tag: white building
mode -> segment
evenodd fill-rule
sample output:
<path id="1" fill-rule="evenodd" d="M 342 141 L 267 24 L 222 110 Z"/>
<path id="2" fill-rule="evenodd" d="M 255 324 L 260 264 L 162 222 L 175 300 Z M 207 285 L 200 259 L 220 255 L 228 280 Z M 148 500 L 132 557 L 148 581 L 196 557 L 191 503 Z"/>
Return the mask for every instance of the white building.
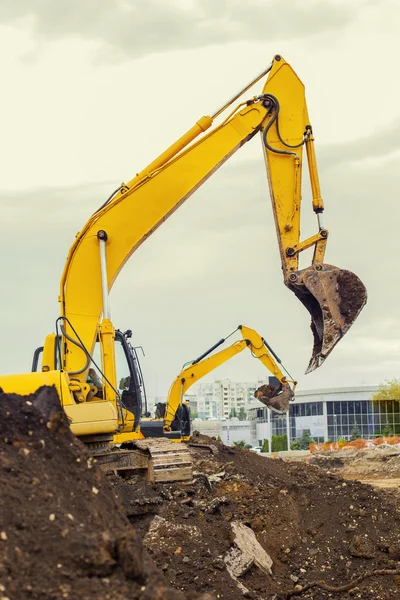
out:
<path id="1" fill-rule="evenodd" d="M 254 382 L 233 382 L 227 379 L 210 382 L 202 382 L 194 385 L 183 398 L 190 403 L 192 412 L 202 419 L 216 418 L 223 419 L 227 419 L 234 415 L 238 416 L 240 412 L 246 411 L 246 407 L 254 397 L 254 393 L 257 388 L 266 383 L 265 379 Z"/>
<path id="2" fill-rule="evenodd" d="M 230 419 L 213 419 L 207 420 L 195 419 L 192 423 L 192 430 L 208 436 L 218 438 L 226 445 L 233 445 L 234 442 L 243 441 L 250 445 L 251 441 L 250 425 L 249 421 L 241 421 L 237 418 Z"/>
<path id="3" fill-rule="evenodd" d="M 379 402 L 374 402 L 371 397 L 378 391 L 378 386 L 361 386 L 298 391 L 289 411 L 289 422 L 286 415 L 282 416 L 272 413 L 272 419 L 270 424 L 270 411 L 255 399 L 247 405 L 247 410 L 251 432 L 251 440 L 254 445 L 258 445 L 270 435 L 280 435 L 287 434 L 290 441 L 297 440 L 302 436 L 304 430 L 309 430 L 312 438 L 316 441 L 320 442 L 328 440 L 336 441 L 340 438 L 350 440 L 353 430 L 357 429 L 361 437 L 368 439 L 381 436 L 388 429 L 395 434 L 400 434 L 400 402 L 396 400 L 387 400 Z"/>
<path id="4" fill-rule="evenodd" d="M 378 386 L 347 387 L 298 391 L 290 407 L 289 418 L 273 413 L 270 420 L 270 410 L 254 398 L 254 390 L 266 381 L 234 383 L 229 380 L 222 380 L 212 383 L 198 384 L 187 397 L 192 406 L 196 406 L 198 416 L 204 419 L 217 418 L 221 421 L 219 437 L 227 444 L 242 439 L 254 446 L 262 445 L 263 440 L 287 434 L 289 441 L 299 440 L 305 430 L 309 430 L 312 438 L 318 442 L 329 440 L 336 441 L 340 438 L 350 439 L 353 431 L 357 430 L 362 438 L 371 439 L 381 435 L 388 429 L 396 434 L 400 434 L 400 404 L 398 400 L 387 400 L 383 402 L 374 402 L 371 397 L 378 390 Z M 235 424 L 233 429 L 233 419 L 228 420 L 233 408 L 239 413 L 241 407 L 245 408 L 248 421 L 237 421 L 244 425 Z M 248 434 L 245 427 L 249 428 Z"/>

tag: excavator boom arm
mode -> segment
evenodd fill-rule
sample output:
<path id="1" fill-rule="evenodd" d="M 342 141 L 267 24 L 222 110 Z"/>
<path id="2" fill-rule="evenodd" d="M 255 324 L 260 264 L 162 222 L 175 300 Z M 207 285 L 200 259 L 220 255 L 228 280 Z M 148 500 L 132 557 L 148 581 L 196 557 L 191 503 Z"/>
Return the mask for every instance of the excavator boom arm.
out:
<path id="1" fill-rule="evenodd" d="M 204 117 L 191 129 L 130 182 L 122 185 L 90 219 L 78 235 L 68 255 L 60 286 L 61 318 L 63 322 L 63 369 L 74 377 L 74 385 L 85 382 L 89 366 L 88 357 L 91 353 L 97 335 L 103 336 L 104 368 L 108 378 L 108 393 L 112 396 L 114 360 L 112 353 L 113 328 L 110 320 L 108 294 L 120 270 L 135 250 L 209 177 L 240 148 L 258 133 L 262 135 L 285 284 L 296 294 L 311 313 L 315 341 L 312 368 L 319 366 L 362 309 L 364 300 L 355 303 L 345 319 L 340 311 L 340 294 L 346 282 L 344 277 L 337 286 L 337 272 L 335 282 L 336 297 L 328 294 L 330 272 L 321 283 L 321 277 L 326 274 L 322 261 L 328 232 L 320 228 L 312 239 L 300 243 L 301 178 L 304 146 L 310 145 L 308 153 L 313 159 L 312 134 L 309 122 L 303 85 L 292 68 L 278 55 L 274 60 L 262 94 L 244 103 L 218 126 L 205 133 L 212 123 L 212 117 Z M 312 267 L 298 271 L 299 252 L 312 245 L 316 247 Z M 323 206 L 319 191 L 315 161 L 311 160 L 311 174 L 316 197 L 313 202 L 314 209 L 320 216 Z M 327 322 L 332 323 L 329 340 L 325 337 L 324 327 Z M 360 296 L 364 289 L 360 281 Z"/>

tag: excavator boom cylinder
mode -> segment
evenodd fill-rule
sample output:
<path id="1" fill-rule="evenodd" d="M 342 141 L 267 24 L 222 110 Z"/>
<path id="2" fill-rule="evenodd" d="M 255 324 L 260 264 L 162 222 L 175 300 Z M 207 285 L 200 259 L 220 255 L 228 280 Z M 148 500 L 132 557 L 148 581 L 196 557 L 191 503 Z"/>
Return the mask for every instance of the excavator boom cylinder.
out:
<path id="1" fill-rule="evenodd" d="M 324 208 L 319 181 L 313 133 L 308 113 L 304 86 L 292 68 L 280 56 L 276 56 L 263 91 L 263 103 L 269 110 L 269 118 L 265 120 L 261 128 L 273 209 L 280 251 L 285 284 L 299 299 L 311 314 L 311 327 L 314 337 L 314 346 L 306 374 L 321 366 L 328 355 L 353 324 L 367 300 L 366 289 L 357 276 L 350 272 L 324 263 L 328 231 L 323 228 L 322 215 Z M 312 194 L 312 207 L 317 216 L 318 232 L 306 240 L 300 240 L 300 216 L 302 177 L 305 155 L 307 155 L 308 171 Z M 314 253 L 311 266 L 300 270 L 299 265 L 300 252 L 314 246 Z"/>

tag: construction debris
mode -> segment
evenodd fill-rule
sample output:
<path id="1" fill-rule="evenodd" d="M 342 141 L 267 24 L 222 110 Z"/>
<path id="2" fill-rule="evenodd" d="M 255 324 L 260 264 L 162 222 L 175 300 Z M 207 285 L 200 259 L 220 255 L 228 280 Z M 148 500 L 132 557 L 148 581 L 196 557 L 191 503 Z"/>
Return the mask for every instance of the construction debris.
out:
<path id="1" fill-rule="evenodd" d="M 36 408 L 36 398 L 0 395 L 0 573 L 1 596 L 13 600 L 77 599 L 122 600 L 237 600 L 245 598 L 256 600 L 285 600 L 290 597 L 319 600 L 333 599 L 391 600 L 399 596 L 400 510 L 396 496 L 355 481 L 346 481 L 318 466 L 270 459 L 240 448 L 229 448 L 214 440 L 196 435 L 191 450 L 195 477 L 191 482 L 149 483 L 135 474 L 131 480 L 104 473 L 88 455 L 82 444 L 71 434 L 58 402 L 51 393 L 42 407 Z"/>
<path id="2" fill-rule="evenodd" d="M 357 480 L 367 483 L 380 488 L 397 490 L 400 495 L 400 445 L 382 444 L 360 449 L 344 449 L 333 452 L 317 452 L 313 454 L 307 459 L 310 464 L 316 465 L 332 473 L 337 474 L 346 479 Z"/>
<path id="3" fill-rule="evenodd" d="M 234 535 L 234 544 L 237 546 L 244 556 L 248 557 L 252 564 L 256 565 L 265 573 L 272 575 L 271 569 L 273 562 L 271 558 L 258 542 L 252 529 L 240 522 L 234 520 L 231 524 Z"/>

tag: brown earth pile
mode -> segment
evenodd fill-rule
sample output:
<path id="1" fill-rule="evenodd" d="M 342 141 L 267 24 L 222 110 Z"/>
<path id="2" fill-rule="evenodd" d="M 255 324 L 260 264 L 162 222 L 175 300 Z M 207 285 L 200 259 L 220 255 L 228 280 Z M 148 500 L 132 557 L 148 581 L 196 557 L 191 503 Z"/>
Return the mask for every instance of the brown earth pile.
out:
<path id="1" fill-rule="evenodd" d="M 56 393 L 52 388 L 43 388 L 39 394 L 23 397 L 0 394 L 0 598 L 12 600 L 26 599 L 39 600 L 77 599 L 116 600 L 183 600 L 187 597 L 171 589 L 142 546 L 140 537 L 131 526 L 120 504 L 111 492 L 105 476 L 93 464 L 83 445 L 71 434 Z M 199 597 L 192 594 L 191 599 Z"/>
<path id="2" fill-rule="evenodd" d="M 316 580 L 324 580 L 335 588 L 371 570 L 384 569 L 400 572 L 400 508 L 393 497 L 355 481 L 347 482 L 315 466 L 265 458 L 247 450 L 227 447 L 208 438 L 197 436 L 194 441 L 212 444 L 215 454 L 201 448 L 192 448 L 195 458 L 195 483 L 190 485 L 135 486 L 134 482 L 123 482 L 113 477 L 111 481 L 131 520 L 144 537 L 144 544 L 170 583 L 180 589 L 212 593 L 216 599 L 235 600 L 243 597 L 264 600 L 285 599 L 295 588 Z M 225 561 L 235 545 L 232 523 L 239 521 L 253 531 L 257 540 L 273 560 L 272 577 L 253 563 L 236 582 L 230 575 Z M 357 585 L 350 585 L 350 592 L 334 593 L 315 587 L 295 597 L 322 600 L 326 598 L 362 598 L 366 600 L 391 600 L 400 596 L 400 580 L 397 574 L 368 578 Z"/>
<path id="3" fill-rule="evenodd" d="M 321 600 L 328 598 L 362 598 L 366 600 L 389 600 L 400 596 L 400 582 L 395 572 L 400 573 L 400 509 L 392 496 L 355 481 L 346 482 L 316 466 L 272 460 L 246 450 L 229 448 L 209 438 L 194 436 L 193 442 L 207 444 L 211 449 L 193 446 L 195 479 L 191 484 L 150 485 L 140 480 L 106 476 L 98 469 L 81 444 L 70 432 L 53 394 L 47 391 L 45 401 L 42 395 L 22 398 L 0 395 L 0 599 L 55 599 L 66 598 L 124 600 L 206 599 L 236 600 L 244 597 L 256 600 L 285 600 L 296 588 L 298 598 Z M 316 587 L 306 590 L 307 583 L 323 579 L 330 585 L 336 587 L 374 569 L 390 569 L 393 574 L 371 577 L 359 583 L 350 583 L 350 591 L 332 592 Z"/>

